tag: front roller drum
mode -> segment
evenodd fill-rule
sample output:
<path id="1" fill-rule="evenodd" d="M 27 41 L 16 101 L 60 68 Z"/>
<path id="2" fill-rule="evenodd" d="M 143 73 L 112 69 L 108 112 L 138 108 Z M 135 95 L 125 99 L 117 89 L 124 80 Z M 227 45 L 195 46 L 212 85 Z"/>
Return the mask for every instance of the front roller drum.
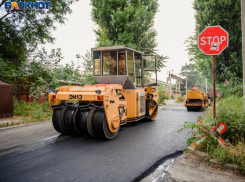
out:
<path id="1" fill-rule="evenodd" d="M 150 115 L 149 114 L 151 101 L 149 100 L 147 100 L 146 103 L 146 114 L 147 118 L 151 121 L 154 121 L 156 119 L 158 112 L 158 106 L 156 102 L 154 101 L 153 101 L 156 106 L 154 109 L 153 113 Z"/>
<path id="2" fill-rule="evenodd" d="M 156 119 L 158 112 L 158 105 L 157 105 L 154 110 L 151 116 L 150 115 L 150 120 L 153 121 Z"/>
<path id="3" fill-rule="evenodd" d="M 92 122 L 88 120 L 88 123 L 92 123 L 92 130 L 93 134 L 102 138 L 108 139 L 112 139 L 116 137 L 119 131 L 120 127 L 120 124 L 119 127 L 115 133 L 112 133 L 109 129 L 109 128 L 106 117 L 104 110 L 100 110 L 95 108 L 94 109 L 91 113 L 93 113 L 93 118 Z M 88 119 L 90 119 L 89 116 Z"/>

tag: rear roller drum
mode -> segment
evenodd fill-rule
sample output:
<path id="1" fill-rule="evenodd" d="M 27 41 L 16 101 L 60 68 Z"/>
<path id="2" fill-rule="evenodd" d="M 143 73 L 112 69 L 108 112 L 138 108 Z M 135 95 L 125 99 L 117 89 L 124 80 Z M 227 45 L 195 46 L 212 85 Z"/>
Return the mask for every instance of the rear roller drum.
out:
<path id="1" fill-rule="evenodd" d="M 61 110 L 63 109 L 59 108 L 61 109 L 55 109 L 53 110 L 52 121 L 53 126 L 56 131 L 60 133 L 64 133 L 63 132 L 60 127 L 59 121 L 61 118 Z"/>
<path id="2" fill-rule="evenodd" d="M 78 134 L 74 127 L 73 122 L 74 110 L 69 108 L 70 107 L 66 106 L 62 109 L 61 114 L 61 118 L 59 123 L 60 125 L 60 127 L 64 134 L 68 135 L 77 134 Z"/>
<path id="3" fill-rule="evenodd" d="M 94 116 L 97 110 L 95 110 L 97 109 L 93 107 L 89 112 L 87 119 L 87 126 L 88 134 L 89 132 L 90 136 L 95 137 L 97 137 L 97 135 L 94 128 L 94 123 L 93 125 L 94 121 L 95 123 Z M 96 121 L 97 123 L 97 120 Z"/>
<path id="4" fill-rule="evenodd" d="M 74 121 L 73 119 L 74 126 L 77 132 L 81 133 L 83 135 L 89 135 L 87 127 L 87 119 L 89 111 L 90 110 L 81 110 L 77 109 L 75 114 L 74 115 L 74 119 L 73 117 Z"/>
<path id="5" fill-rule="evenodd" d="M 202 109 L 202 107 L 198 106 L 187 106 L 187 110 L 190 111 L 201 111 Z"/>
<path id="6" fill-rule="evenodd" d="M 105 112 L 102 110 L 97 110 L 94 116 L 94 121 L 96 122 L 93 122 L 93 127 L 97 135 L 103 138 L 110 139 L 112 139 L 116 137 L 119 131 L 120 127 L 120 124 L 119 127 L 115 133 L 112 133 L 109 129 L 107 122 L 106 115 L 105 117 Z"/>

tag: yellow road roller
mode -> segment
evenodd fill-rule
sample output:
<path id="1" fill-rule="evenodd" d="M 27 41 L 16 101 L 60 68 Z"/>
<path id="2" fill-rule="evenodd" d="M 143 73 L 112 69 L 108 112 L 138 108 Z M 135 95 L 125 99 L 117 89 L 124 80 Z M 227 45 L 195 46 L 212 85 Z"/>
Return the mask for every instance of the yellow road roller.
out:
<path id="1" fill-rule="evenodd" d="M 112 139 L 117 136 L 121 125 L 123 125 L 129 122 L 135 122 L 145 118 L 151 121 L 156 119 L 158 111 L 158 97 L 157 80 L 156 55 L 146 55 L 142 52 L 137 51 L 123 46 L 112 46 L 110 47 L 100 47 L 92 48 L 91 50 L 93 54 L 93 76 L 97 83 L 96 85 L 72 86 L 61 86 L 52 91 L 49 95 L 49 102 L 53 112 L 52 121 L 55 130 L 63 134 L 68 135 L 78 134 L 89 135 L 93 137 L 102 137 L 108 139 Z"/>
<path id="2" fill-rule="evenodd" d="M 193 85 L 191 90 L 188 90 L 187 93 L 187 98 L 185 106 L 186 106 L 188 111 L 201 111 L 208 107 L 209 105 L 208 95 L 200 90 L 198 90 L 197 86 L 195 86 Z"/>

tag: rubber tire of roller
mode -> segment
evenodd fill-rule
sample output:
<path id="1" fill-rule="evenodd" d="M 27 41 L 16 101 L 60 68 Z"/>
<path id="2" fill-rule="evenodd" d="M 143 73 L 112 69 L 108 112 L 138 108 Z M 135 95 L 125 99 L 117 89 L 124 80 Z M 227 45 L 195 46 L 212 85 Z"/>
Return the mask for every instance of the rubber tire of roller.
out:
<path id="1" fill-rule="evenodd" d="M 69 130 L 69 133 L 76 135 L 77 135 L 80 133 L 76 131 L 75 128 L 73 121 L 75 110 L 70 108 L 69 107 L 66 111 L 64 117 L 65 115 L 64 119 L 65 119 L 64 123 L 65 121 L 65 127 L 66 125 L 68 132 Z"/>
<path id="2" fill-rule="evenodd" d="M 55 130 L 60 133 L 64 133 L 63 132 L 60 127 L 59 121 L 61 117 L 61 110 L 63 109 L 54 109 L 53 112 L 52 119 L 52 123 Z"/>
<path id="3" fill-rule="evenodd" d="M 95 126 L 93 126 L 96 133 L 98 135 L 102 138 L 107 139 L 112 139 L 116 137 L 120 129 L 120 124 L 118 130 L 114 133 L 110 132 L 107 122 L 105 114 L 105 112 L 101 110 L 99 110 L 95 113 L 94 118 L 95 121 L 96 119 L 96 124 L 94 121 L 93 125 Z"/>
<path id="4" fill-rule="evenodd" d="M 89 135 L 87 128 L 87 119 L 89 111 L 90 110 L 81 110 L 77 109 L 75 115 L 74 113 L 74 118 L 73 122 L 76 130 L 83 135 Z"/>
<path id="5" fill-rule="evenodd" d="M 72 135 L 73 133 L 74 132 L 70 130 L 67 126 L 65 122 L 66 111 L 68 110 L 68 106 L 64 106 L 62 109 L 61 114 L 61 118 L 59 123 L 60 125 L 61 130 L 62 130 L 65 135 Z"/>
<path id="6" fill-rule="evenodd" d="M 93 122 L 98 122 L 94 120 L 94 116 L 97 110 L 94 106 L 89 112 L 88 114 L 87 121 L 87 128 L 89 135 L 93 137 L 97 137 L 97 135 L 93 127 Z"/>

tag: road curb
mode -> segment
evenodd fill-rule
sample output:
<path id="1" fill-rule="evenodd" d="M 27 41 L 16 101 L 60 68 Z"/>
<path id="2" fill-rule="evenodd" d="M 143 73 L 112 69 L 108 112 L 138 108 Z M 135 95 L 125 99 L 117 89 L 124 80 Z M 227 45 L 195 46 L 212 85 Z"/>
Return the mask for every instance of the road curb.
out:
<path id="1" fill-rule="evenodd" d="M 209 160 L 210 164 L 211 164 L 218 167 L 220 166 L 224 166 L 225 168 L 235 170 L 239 169 L 241 168 L 237 165 L 232 163 L 223 164 L 214 159 L 210 159 L 212 160 Z M 206 153 L 198 150 L 196 150 L 194 146 L 190 146 L 186 147 L 191 151 L 191 153 L 200 157 L 207 157 L 210 156 Z"/>
<path id="2" fill-rule="evenodd" d="M 157 161 L 145 171 L 133 180 L 133 182 L 139 182 L 143 179 L 148 176 L 152 173 L 153 173 L 156 168 L 157 170 L 157 166 L 158 167 L 168 159 L 173 158 L 177 158 L 177 157 L 182 155 L 184 151 L 182 150 L 178 150 L 173 153 L 168 155 L 161 158 Z"/>
<path id="3" fill-rule="evenodd" d="M 41 123 L 49 122 L 52 120 L 48 120 L 46 121 L 36 122 L 24 124 L 19 124 L 11 126 L 4 127 L 0 128 L 0 130 L 10 129 L 13 128 L 25 126 L 30 125 Z"/>

